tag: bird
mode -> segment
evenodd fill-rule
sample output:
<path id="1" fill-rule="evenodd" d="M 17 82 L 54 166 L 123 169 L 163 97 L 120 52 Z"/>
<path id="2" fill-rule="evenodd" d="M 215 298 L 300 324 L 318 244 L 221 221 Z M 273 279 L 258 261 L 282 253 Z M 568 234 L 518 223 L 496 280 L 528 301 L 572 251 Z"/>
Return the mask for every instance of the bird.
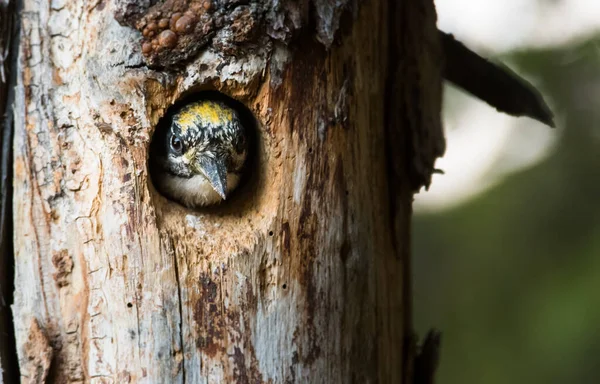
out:
<path id="1" fill-rule="evenodd" d="M 235 109 L 221 101 L 213 100 L 199 100 L 187 104 L 179 108 L 172 116 L 164 132 L 160 133 L 158 140 L 153 140 L 154 148 L 151 156 L 153 173 L 152 178 L 157 190 L 167 197 L 189 208 L 195 208 L 218 204 L 225 200 L 239 184 L 248 153 L 247 133 L 238 113 Z"/>

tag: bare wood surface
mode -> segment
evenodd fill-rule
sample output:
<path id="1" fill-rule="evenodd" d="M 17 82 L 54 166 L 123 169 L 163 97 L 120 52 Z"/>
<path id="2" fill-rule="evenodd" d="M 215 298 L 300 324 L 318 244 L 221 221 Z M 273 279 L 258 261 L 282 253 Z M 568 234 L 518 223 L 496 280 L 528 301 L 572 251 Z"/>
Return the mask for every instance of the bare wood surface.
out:
<path id="1" fill-rule="evenodd" d="M 409 382 L 411 356 L 406 329 L 410 328 L 409 223 L 412 192 L 426 178 L 443 137 L 439 131 L 439 71 L 435 64 L 420 66 L 436 48 L 434 39 L 424 48 L 418 40 L 435 32 L 435 15 L 432 2 L 404 1 L 401 7 L 389 7 L 396 2 L 370 1 L 341 16 L 345 2 L 317 1 L 314 23 L 307 2 L 280 2 L 281 8 L 262 9 L 267 16 L 250 20 L 254 11 L 239 8 L 270 2 L 229 2 L 201 5 L 215 24 L 214 38 L 190 55 L 181 53 L 192 46 L 168 45 L 181 56 L 142 54 L 144 26 L 137 21 L 162 16 L 168 1 L 147 9 L 122 8 L 133 2 L 24 1 L 15 127 L 14 188 L 16 285 L 13 310 L 22 380 L 28 383 L 41 375 L 47 382 L 169 382 L 178 383 L 265 382 L 390 383 Z M 223 206 L 202 210 L 188 210 L 160 196 L 148 180 L 147 152 L 155 125 L 175 100 L 197 89 L 217 89 L 244 102 L 257 119 L 257 152 L 247 181 Z M 415 29 L 403 44 L 392 26 L 391 12 Z M 227 34 L 253 22 L 267 24 L 251 34 Z M 222 11 L 241 16 L 219 24 L 215 15 Z M 404 105 L 389 104 L 391 89 Z M 409 63 L 398 71 L 389 69 L 401 59 Z M 419 157 L 421 174 L 411 169 L 414 157 Z M 393 60 L 388 52 L 399 47 L 406 48 Z M 196 42 L 180 36 L 177 44 Z M 403 83 L 399 76 L 417 76 Z M 416 134 L 421 127 L 429 129 L 425 135 Z M 417 87 L 421 92 L 410 109 Z M 226 55 L 224 49 L 232 49 L 236 56 Z"/>

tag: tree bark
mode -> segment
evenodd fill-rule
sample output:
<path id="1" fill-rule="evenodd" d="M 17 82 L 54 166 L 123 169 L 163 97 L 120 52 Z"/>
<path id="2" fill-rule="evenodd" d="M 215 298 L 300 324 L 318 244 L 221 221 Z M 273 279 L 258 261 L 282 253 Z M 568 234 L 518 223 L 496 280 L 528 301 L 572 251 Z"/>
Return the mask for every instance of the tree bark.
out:
<path id="1" fill-rule="evenodd" d="M 372 0 L 358 6 L 347 1 L 166 1 L 24 1 L 14 124 L 14 234 L 15 286 L 13 316 L 22 382 L 293 383 L 410 382 L 413 349 L 411 319 L 409 241 L 412 193 L 429 180 L 435 158 L 444 150 L 439 120 L 441 85 L 435 14 L 432 0 Z M 198 90 L 217 90 L 242 102 L 255 117 L 256 147 L 245 184 L 221 206 L 200 210 L 187 209 L 157 194 L 148 175 L 148 148 L 156 124 L 175 101 Z M 178 36 L 177 45 L 155 41 L 152 20 L 171 17 L 179 8 L 193 9 L 202 26 Z"/>

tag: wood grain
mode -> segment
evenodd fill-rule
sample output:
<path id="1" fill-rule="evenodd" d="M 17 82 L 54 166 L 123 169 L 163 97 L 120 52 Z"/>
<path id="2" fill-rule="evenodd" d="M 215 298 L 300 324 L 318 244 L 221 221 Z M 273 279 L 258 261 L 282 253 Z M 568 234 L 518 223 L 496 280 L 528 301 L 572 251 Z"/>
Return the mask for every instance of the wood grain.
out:
<path id="1" fill-rule="evenodd" d="M 413 72 L 435 85 L 431 90 L 408 80 L 408 88 L 390 67 L 391 30 L 388 1 L 369 1 L 341 20 L 336 41 L 327 50 L 307 27 L 298 31 L 293 39 L 248 51 L 242 56 L 226 56 L 210 45 L 179 70 L 149 67 L 142 56 L 139 31 L 119 24 L 113 17 L 117 2 L 54 1 L 49 3 L 25 0 L 15 125 L 14 188 L 16 285 L 14 315 L 20 363 L 30 360 L 25 348 L 36 323 L 53 351 L 47 382 L 138 383 L 305 383 L 398 383 L 408 379 L 406 331 L 410 324 L 409 233 L 413 184 L 406 169 L 412 165 L 407 145 L 388 146 L 390 138 L 404 140 L 422 125 L 421 115 L 439 114 L 439 75 L 435 66 L 411 67 Z M 189 210 L 158 195 L 148 178 L 147 153 L 154 128 L 171 104 L 193 91 L 215 89 L 244 103 L 255 119 L 256 147 L 247 180 L 226 203 L 213 209 Z M 420 86 L 423 97 L 415 101 L 415 110 L 401 109 L 405 119 L 388 102 L 390 80 L 406 102 Z M 412 28 L 435 29 L 433 3 L 427 2 L 427 12 L 414 12 Z M 431 54 L 413 41 L 407 41 L 402 59 Z M 399 11 L 406 21 L 416 5 L 407 5 Z M 401 177 L 390 182 L 392 162 Z M 423 34 L 415 31 L 408 39 L 419 39 Z"/>

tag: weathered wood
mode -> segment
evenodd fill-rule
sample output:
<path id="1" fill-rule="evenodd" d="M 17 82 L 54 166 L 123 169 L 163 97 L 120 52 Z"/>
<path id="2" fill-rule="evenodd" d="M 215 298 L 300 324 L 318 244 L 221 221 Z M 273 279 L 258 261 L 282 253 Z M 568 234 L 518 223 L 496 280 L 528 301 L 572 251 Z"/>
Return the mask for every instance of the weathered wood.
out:
<path id="1" fill-rule="evenodd" d="M 307 1 L 293 2 L 175 1 L 132 7 L 135 2 L 25 1 L 15 119 L 14 191 L 16 288 L 13 310 L 21 372 L 26 383 L 39 374 L 54 382 L 249 382 L 406 383 L 411 373 L 409 254 L 409 224 L 412 192 L 428 175 L 439 152 L 439 68 L 434 64 L 437 47 L 433 39 L 420 46 L 422 36 L 436 36 L 433 2 L 370 0 L 342 16 L 344 1 L 313 1 L 314 14 Z M 188 210 L 158 195 L 148 178 L 147 152 L 154 128 L 169 106 L 183 95 L 199 89 L 216 89 L 243 102 L 256 118 L 257 148 L 247 181 L 223 206 L 202 210 Z M 171 4 L 202 5 L 204 23 L 215 28 L 190 40 L 179 36 L 172 55 L 151 51 L 153 39 L 139 36 L 154 18 L 169 17 Z M 401 38 L 394 23 L 409 23 L 414 31 Z M 259 23 L 257 28 L 240 29 L 240 23 Z M 419 169 L 413 169 L 413 157 L 419 157 Z M 40 341 L 37 357 L 31 344 Z M 396 108 L 389 98 L 403 102 Z M 404 59 L 409 66 L 395 68 Z"/>

